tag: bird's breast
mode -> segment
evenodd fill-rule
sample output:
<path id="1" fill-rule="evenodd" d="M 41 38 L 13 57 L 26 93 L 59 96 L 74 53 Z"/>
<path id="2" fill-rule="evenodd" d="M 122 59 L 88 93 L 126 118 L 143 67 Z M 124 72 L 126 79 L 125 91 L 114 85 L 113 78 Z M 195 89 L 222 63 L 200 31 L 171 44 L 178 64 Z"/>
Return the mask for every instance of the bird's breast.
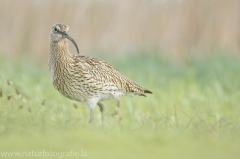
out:
<path id="1" fill-rule="evenodd" d="M 80 80 L 80 78 L 76 78 L 71 72 L 74 72 L 74 69 L 73 71 L 69 69 L 66 65 L 49 64 L 49 71 L 51 78 L 51 82 L 54 88 L 58 91 L 64 96 L 73 100 L 80 101 L 84 100 L 84 95 L 85 97 L 83 86 L 82 88 L 81 82 L 77 81 L 77 79 Z M 79 77 L 81 77 L 80 75 Z"/>

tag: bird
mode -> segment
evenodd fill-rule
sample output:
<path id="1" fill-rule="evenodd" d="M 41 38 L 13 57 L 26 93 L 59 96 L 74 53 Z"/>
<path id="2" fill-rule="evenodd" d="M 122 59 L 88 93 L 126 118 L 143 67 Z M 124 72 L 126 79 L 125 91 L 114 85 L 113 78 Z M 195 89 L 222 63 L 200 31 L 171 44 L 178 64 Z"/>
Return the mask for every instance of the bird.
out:
<path id="1" fill-rule="evenodd" d="M 94 116 L 93 109 L 98 105 L 100 109 L 101 115 L 101 121 L 104 128 L 104 114 L 105 110 L 104 105 L 100 102 L 107 100 L 118 99 L 122 96 L 140 96 L 147 97 L 147 93 L 153 94 L 150 90 L 142 87 L 134 82 L 123 75 L 116 69 L 111 65 L 101 60 L 87 56 L 79 55 L 79 50 L 77 45 L 74 39 L 68 34 L 69 28 L 67 25 L 59 23 L 53 25 L 49 37 L 49 51 L 48 68 L 51 79 L 51 82 L 54 88 L 58 91 L 64 96 L 72 100 L 80 102 L 87 106 L 90 111 L 90 118 L 89 123 L 94 123 Z M 78 55 L 72 55 L 69 50 L 68 39 L 75 45 Z"/>

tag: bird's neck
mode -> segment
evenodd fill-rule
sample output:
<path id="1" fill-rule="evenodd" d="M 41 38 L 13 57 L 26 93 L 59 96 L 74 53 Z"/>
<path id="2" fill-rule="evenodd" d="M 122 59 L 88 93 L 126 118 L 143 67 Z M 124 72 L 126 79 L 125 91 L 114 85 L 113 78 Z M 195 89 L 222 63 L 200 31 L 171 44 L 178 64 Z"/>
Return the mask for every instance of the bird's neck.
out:
<path id="1" fill-rule="evenodd" d="M 61 62 L 65 62 L 66 60 L 66 62 L 70 60 L 72 60 L 72 56 L 70 52 L 69 53 L 68 43 L 66 39 L 64 39 L 62 40 L 57 42 L 53 41 L 50 41 L 50 51 L 49 58 L 57 62 L 57 61 Z"/>

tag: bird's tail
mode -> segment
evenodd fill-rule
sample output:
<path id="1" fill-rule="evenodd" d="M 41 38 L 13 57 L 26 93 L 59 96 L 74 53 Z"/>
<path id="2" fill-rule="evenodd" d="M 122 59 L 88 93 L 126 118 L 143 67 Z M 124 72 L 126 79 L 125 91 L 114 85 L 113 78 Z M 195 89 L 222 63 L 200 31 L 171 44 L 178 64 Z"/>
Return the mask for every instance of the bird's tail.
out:
<path id="1" fill-rule="evenodd" d="M 144 93 L 148 93 L 153 94 L 151 91 L 145 88 L 144 89 Z"/>
<path id="2" fill-rule="evenodd" d="M 144 93 L 137 94 L 140 96 L 147 97 L 147 95 L 145 93 L 153 94 L 151 91 L 145 88 L 143 88 L 143 91 Z"/>

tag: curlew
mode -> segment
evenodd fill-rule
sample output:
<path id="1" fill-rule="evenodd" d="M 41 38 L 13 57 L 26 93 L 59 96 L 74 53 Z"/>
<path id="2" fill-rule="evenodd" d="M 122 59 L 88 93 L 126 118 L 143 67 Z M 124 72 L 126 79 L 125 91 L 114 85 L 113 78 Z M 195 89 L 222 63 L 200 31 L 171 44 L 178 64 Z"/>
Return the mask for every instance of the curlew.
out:
<path id="1" fill-rule="evenodd" d="M 142 96 L 147 97 L 146 93 L 153 93 L 147 89 L 140 86 L 124 76 L 112 66 L 104 61 L 89 57 L 85 56 L 77 55 L 73 55 L 69 52 L 67 39 L 69 39 L 75 46 L 79 55 L 79 51 L 77 45 L 73 38 L 68 34 L 69 27 L 64 24 L 54 24 L 51 30 L 50 37 L 50 49 L 48 65 L 52 86 L 64 96 L 68 98 L 82 103 L 89 108 L 90 112 L 90 118 L 89 122 L 92 123 L 94 120 L 94 115 L 93 111 L 96 105 L 100 107 L 102 124 L 104 127 L 104 105 L 100 101 L 115 99 L 117 99 L 123 96 Z"/>

